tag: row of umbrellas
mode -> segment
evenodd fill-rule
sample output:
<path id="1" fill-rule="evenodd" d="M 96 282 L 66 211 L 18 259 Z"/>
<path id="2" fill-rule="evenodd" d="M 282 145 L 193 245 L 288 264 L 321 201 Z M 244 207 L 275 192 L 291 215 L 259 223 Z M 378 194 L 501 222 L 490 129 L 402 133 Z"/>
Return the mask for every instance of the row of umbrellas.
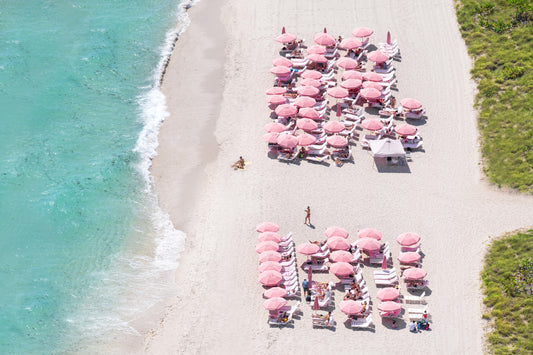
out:
<path id="1" fill-rule="evenodd" d="M 375 32 L 371 29 L 366 27 L 360 27 L 352 30 L 352 35 L 356 38 L 346 39 L 346 42 L 342 41 L 340 46 L 346 49 L 354 49 L 362 46 L 364 44 L 359 40 L 357 38 L 366 38 L 371 36 Z M 321 46 L 332 46 L 336 44 L 336 40 L 331 34 L 327 33 L 327 28 L 324 28 L 323 32 L 316 33 L 313 37 L 315 43 Z M 284 26 L 280 35 L 276 37 L 276 41 L 283 44 L 288 44 L 297 41 L 297 36 L 293 34 L 287 33 Z"/>

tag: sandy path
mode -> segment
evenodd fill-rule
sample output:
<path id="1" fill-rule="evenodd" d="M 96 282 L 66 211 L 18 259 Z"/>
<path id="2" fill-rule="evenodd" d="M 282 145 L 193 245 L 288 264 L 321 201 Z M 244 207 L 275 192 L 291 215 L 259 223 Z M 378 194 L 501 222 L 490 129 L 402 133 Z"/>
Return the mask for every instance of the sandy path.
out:
<path id="1" fill-rule="evenodd" d="M 347 353 L 355 350 L 370 353 L 394 346 L 397 353 L 482 353 L 482 327 L 478 277 L 486 238 L 527 225 L 533 217 L 533 200 L 527 196 L 500 192 L 482 182 L 478 161 L 476 119 L 472 108 L 474 87 L 469 78 L 470 60 L 457 28 L 452 1 L 375 1 L 371 2 L 319 1 L 204 0 L 192 12 L 193 24 L 198 20 L 199 30 L 191 26 L 179 47 L 171 62 L 178 75 L 186 75 L 179 68 L 180 53 L 210 34 L 221 36 L 212 22 L 206 24 L 207 2 L 213 14 L 220 3 L 227 40 L 223 94 L 219 112 L 210 110 L 216 117 L 216 138 L 220 148 L 217 159 L 205 167 L 206 181 L 198 183 L 201 188 L 187 224 L 179 203 L 180 182 L 173 180 L 179 169 L 169 169 L 178 150 L 167 137 L 182 137 L 183 118 L 176 114 L 184 110 L 179 101 L 180 93 L 193 92 L 180 81 L 168 78 L 165 83 L 172 117 L 164 124 L 160 138 L 160 157 L 154 159 L 155 178 L 162 205 L 168 210 L 178 228 L 187 231 L 189 241 L 176 277 L 183 293 L 172 300 L 160 327 L 146 338 L 146 353 L 214 353 L 327 352 Z M 306 163 L 286 165 L 267 157 L 265 145 L 260 138 L 270 112 L 264 101 L 264 92 L 273 82 L 268 70 L 279 46 L 273 39 L 283 26 L 311 42 L 314 33 L 326 26 L 331 34 L 349 36 L 355 26 L 368 26 L 375 30 L 371 43 L 383 42 L 388 29 L 399 41 L 403 59 L 396 64 L 399 90 L 397 98 L 415 97 L 425 104 L 430 119 L 419 128 L 424 140 L 425 152 L 415 152 L 408 169 L 401 173 L 378 172 L 370 155 L 357 144 L 352 149 L 356 161 L 341 168 Z M 311 239 L 322 239 L 324 229 L 333 224 L 344 226 L 354 235 L 356 230 L 366 227 L 379 228 L 392 245 L 393 259 L 397 257 L 399 249 L 394 241 L 397 235 L 406 231 L 416 231 L 423 237 L 424 267 L 430 274 L 431 293 L 428 299 L 434 325 L 432 332 L 411 336 L 401 323 L 396 330 L 387 329 L 379 318 L 370 268 L 365 268 L 364 275 L 374 301 L 375 332 L 353 331 L 343 324 L 345 317 L 337 308 L 333 313 L 339 324 L 336 331 L 311 329 L 310 307 L 304 304 L 302 318 L 289 329 L 270 328 L 266 324 L 266 312 L 262 307 L 262 289 L 256 281 L 255 224 L 269 219 L 281 224 L 283 233 L 293 231 L 296 243 Z M 229 166 L 241 153 L 251 164 L 245 172 L 234 172 Z M 198 104 L 205 94 L 218 96 L 213 88 L 200 87 L 190 103 Z M 215 63 L 190 75 L 186 82 L 204 80 Z M 304 207 L 311 205 L 314 230 L 303 225 Z M 342 294 L 336 293 L 338 303 Z"/>

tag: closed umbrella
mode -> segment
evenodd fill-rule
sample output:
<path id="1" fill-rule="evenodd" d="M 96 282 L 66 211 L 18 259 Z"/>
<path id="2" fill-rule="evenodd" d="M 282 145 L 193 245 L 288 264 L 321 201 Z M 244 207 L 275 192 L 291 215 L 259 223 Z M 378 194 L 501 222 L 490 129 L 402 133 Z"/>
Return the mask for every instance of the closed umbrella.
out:
<path id="1" fill-rule="evenodd" d="M 372 228 L 365 228 L 358 231 L 358 237 L 361 238 L 370 238 L 378 240 L 378 241 L 382 239 L 383 235 L 381 232 L 376 229 Z"/>
<path id="2" fill-rule="evenodd" d="M 271 232 L 275 232 L 279 231 L 279 226 L 276 224 L 272 222 L 262 222 L 256 226 L 256 231 L 260 233 L 271 231 Z"/>
<path id="3" fill-rule="evenodd" d="M 348 140 L 345 138 L 341 136 L 332 136 L 327 138 L 327 144 L 328 144 L 333 147 L 338 148 L 344 147 L 348 145 Z"/>
<path id="4" fill-rule="evenodd" d="M 415 252 L 404 252 L 399 254 L 398 259 L 401 263 L 405 263 L 409 264 L 414 263 L 420 260 L 421 259 L 421 255 Z"/>
<path id="5" fill-rule="evenodd" d="M 315 296 L 314 301 L 312 308 L 314 310 L 319 310 L 320 308 L 318 297 Z M 310 270 L 312 269 L 310 268 L 309 268 Z"/>
<path id="6" fill-rule="evenodd" d="M 388 260 L 386 256 L 384 254 L 382 261 L 382 269 L 385 270 L 388 268 Z"/>
<path id="7" fill-rule="evenodd" d="M 344 228 L 336 226 L 331 226 L 326 229 L 325 232 L 326 237 L 329 238 L 335 236 L 339 236 L 344 238 L 348 238 L 349 234 Z"/>
<path id="8" fill-rule="evenodd" d="M 273 270 L 268 270 L 263 272 L 259 275 L 258 280 L 262 285 L 269 286 L 273 286 L 277 285 L 281 282 L 283 278 L 281 273 Z"/>
<path id="9" fill-rule="evenodd" d="M 267 298 L 269 299 L 277 297 L 284 297 L 288 294 L 287 293 L 286 289 L 279 287 L 272 287 L 265 291 L 263 295 Z"/>
<path id="10" fill-rule="evenodd" d="M 427 272 L 422 269 L 418 268 L 412 268 L 405 270 L 403 273 L 403 277 L 408 280 L 420 280 L 427 276 Z"/>
<path id="11" fill-rule="evenodd" d="M 274 297 L 265 301 L 263 305 L 265 309 L 272 311 L 281 309 L 283 307 L 287 304 L 287 300 L 281 297 Z"/>
<path id="12" fill-rule="evenodd" d="M 388 287 L 378 291 L 377 296 L 378 299 L 382 301 L 392 301 L 396 299 L 400 296 L 400 293 L 398 289 L 392 287 Z"/>
<path id="13" fill-rule="evenodd" d="M 416 244 L 420 241 L 420 237 L 418 234 L 410 232 L 400 234 L 397 238 L 397 242 L 402 246 L 412 246 Z"/>

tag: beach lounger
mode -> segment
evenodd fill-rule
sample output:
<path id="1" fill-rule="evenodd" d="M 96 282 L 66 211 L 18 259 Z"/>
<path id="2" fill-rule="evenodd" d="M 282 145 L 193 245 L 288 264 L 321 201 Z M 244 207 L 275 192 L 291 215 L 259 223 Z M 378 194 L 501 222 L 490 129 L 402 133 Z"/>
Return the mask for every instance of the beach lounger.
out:
<path id="1" fill-rule="evenodd" d="M 409 286 L 409 284 L 407 284 L 407 290 L 412 291 L 420 290 L 424 290 L 426 289 L 428 284 L 429 284 L 429 280 L 425 280 L 423 284 L 421 285 L 415 285 Z"/>
<path id="2" fill-rule="evenodd" d="M 394 272 L 395 273 L 385 274 L 374 274 L 374 279 L 377 280 L 385 280 L 383 281 L 391 280 L 398 277 L 396 273 Z"/>
<path id="3" fill-rule="evenodd" d="M 312 315 L 312 323 L 313 327 L 323 327 L 334 328 L 336 324 L 336 323 L 331 315 L 330 316 L 328 321 L 327 321 L 323 318 L 318 316 Z"/>
<path id="4" fill-rule="evenodd" d="M 426 113 L 425 109 L 422 110 L 418 112 L 413 112 L 407 111 L 409 112 L 404 112 L 404 116 L 405 118 L 414 119 L 419 119 L 423 118 Z"/>
<path id="5" fill-rule="evenodd" d="M 298 155 L 298 151 L 296 149 L 294 152 L 290 153 L 280 153 L 277 158 L 281 161 L 291 162 L 295 160 Z"/>
<path id="6" fill-rule="evenodd" d="M 387 275 L 392 273 L 396 273 L 396 269 L 394 268 L 390 268 L 392 269 L 382 270 L 374 270 L 374 275 Z"/>
<path id="7" fill-rule="evenodd" d="M 420 253 L 420 245 L 412 247 L 404 247 L 406 246 L 401 247 L 401 252 L 413 252 Z"/>
<path id="8" fill-rule="evenodd" d="M 309 155 L 305 156 L 305 159 L 310 161 L 319 162 L 324 162 L 330 158 L 329 154 L 323 154 L 321 155 Z"/>
<path id="9" fill-rule="evenodd" d="M 369 315 L 365 318 L 354 320 L 352 320 L 351 325 L 352 328 L 369 328 L 373 326 L 373 321 L 371 313 L 370 315 Z"/>
<path id="10" fill-rule="evenodd" d="M 384 280 L 380 279 L 375 279 L 375 285 L 378 286 L 392 286 L 396 284 L 398 284 L 399 280 L 396 276 L 391 279 Z"/>
<path id="11" fill-rule="evenodd" d="M 428 316 L 429 318 L 429 309 L 427 305 L 425 307 L 421 308 L 408 308 L 407 311 L 408 315 L 409 313 L 409 318 L 411 318 L 411 316 L 420 316 L 419 320 L 420 319 L 422 318 L 424 313 L 426 313 Z"/>
<path id="12" fill-rule="evenodd" d="M 327 271 L 329 270 L 329 266 L 325 264 L 310 264 L 304 263 L 304 265 L 302 265 L 302 268 L 306 271 L 308 271 L 309 267 L 311 267 L 313 271 L 321 272 L 322 271 Z"/>
<path id="13" fill-rule="evenodd" d="M 405 302 L 405 303 L 418 304 L 425 304 L 426 302 L 424 298 L 425 296 L 425 291 L 419 296 L 409 295 L 405 295 L 403 298 Z"/>
<path id="14" fill-rule="evenodd" d="M 293 65 L 293 67 L 298 68 L 305 68 L 308 63 L 309 63 L 309 59 L 307 58 L 294 58 L 290 59 Z"/>

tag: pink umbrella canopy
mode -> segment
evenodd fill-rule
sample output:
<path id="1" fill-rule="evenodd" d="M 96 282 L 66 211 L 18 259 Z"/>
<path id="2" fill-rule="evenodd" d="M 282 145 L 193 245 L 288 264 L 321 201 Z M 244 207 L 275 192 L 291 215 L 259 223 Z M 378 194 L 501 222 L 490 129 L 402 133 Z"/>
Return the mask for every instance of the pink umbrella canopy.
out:
<path id="1" fill-rule="evenodd" d="M 307 107 L 305 108 L 310 108 L 316 105 L 316 100 L 313 99 L 313 98 L 306 96 L 302 96 L 295 99 L 297 100 L 294 101 L 294 105 L 300 108 L 302 108 Z"/>
<path id="2" fill-rule="evenodd" d="M 349 263 L 353 261 L 354 261 L 354 256 L 350 253 L 348 251 L 342 250 L 339 250 L 332 252 L 329 257 L 330 260 L 337 263 L 338 262 L 342 262 Z"/>
<path id="3" fill-rule="evenodd" d="M 358 64 L 359 63 L 355 60 L 349 57 L 342 57 L 336 61 L 337 66 L 347 70 L 353 69 L 357 68 Z"/>
<path id="4" fill-rule="evenodd" d="M 381 246 L 380 242 L 375 239 L 369 238 L 363 238 L 358 240 L 357 241 L 356 243 L 359 248 L 369 251 L 375 251 L 379 250 Z"/>
<path id="5" fill-rule="evenodd" d="M 335 98 L 344 98 L 348 96 L 349 94 L 348 90 L 345 89 L 340 87 L 334 87 L 327 90 L 328 95 L 329 95 Z"/>
<path id="6" fill-rule="evenodd" d="M 327 242 L 328 247 L 332 250 L 347 250 L 349 249 L 351 245 L 350 244 L 346 239 L 342 237 L 337 237 L 335 236 L 328 239 Z"/>
<path id="7" fill-rule="evenodd" d="M 384 312 L 395 312 L 401 310 L 401 304 L 397 303 L 398 302 L 387 301 L 379 304 L 377 308 L 378 308 L 379 311 Z"/>
<path id="8" fill-rule="evenodd" d="M 308 78 L 302 80 L 301 83 L 302 86 L 311 86 L 317 88 L 319 88 L 322 84 L 321 82 L 315 79 Z"/>
<path id="9" fill-rule="evenodd" d="M 258 257 L 259 262 L 262 263 L 269 261 L 273 261 L 278 262 L 281 260 L 282 256 L 281 254 L 275 251 L 268 251 L 261 253 Z"/>
<path id="10" fill-rule="evenodd" d="M 258 254 L 268 251 L 277 251 L 279 248 L 279 244 L 275 242 L 271 241 L 265 241 L 257 244 L 255 249 Z"/>
<path id="11" fill-rule="evenodd" d="M 337 276 L 342 277 L 348 276 L 354 274 L 354 266 L 346 262 L 336 262 L 331 265 L 330 270 L 331 272 Z"/>
<path id="12" fill-rule="evenodd" d="M 322 78 L 322 74 L 319 72 L 315 70 L 305 70 L 301 75 L 302 78 L 307 79 L 313 79 L 318 80 Z"/>
<path id="13" fill-rule="evenodd" d="M 358 231 L 358 237 L 361 238 L 371 238 L 379 241 L 380 240 L 381 240 L 383 236 L 381 232 L 376 229 L 372 228 L 365 228 Z"/>
<path id="14" fill-rule="evenodd" d="M 335 38 L 331 35 L 326 32 L 325 33 L 326 29 L 324 29 L 324 32 L 320 32 L 315 34 L 313 38 L 316 44 L 324 46 L 330 46 L 335 44 Z"/>
<path id="15" fill-rule="evenodd" d="M 399 290 L 393 287 L 388 287 L 378 291 L 377 296 L 378 299 L 382 301 L 392 301 L 396 299 L 400 296 L 400 294 Z"/>
<path id="16" fill-rule="evenodd" d="M 362 42 L 359 39 L 355 38 L 346 38 L 342 40 L 340 44 L 340 47 L 348 50 L 350 49 L 354 49 L 358 48 L 362 46 Z"/>
<path id="17" fill-rule="evenodd" d="M 404 252 L 399 254 L 398 259 L 401 263 L 414 263 L 420 260 L 421 259 L 421 255 L 415 252 Z"/>
<path id="18" fill-rule="evenodd" d="M 278 310 L 285 306 L 287 304 L 287 300 L 281 297 L 274 297 L 265 301 L 263 305 L 264 308 L 271 311 Z"/>
<path id="19" fill-rule="evenodd" d="M 276 122 L 272 122 L 267 124 L 264 126 L 265 131 L 270 133 L 275 132 L 279 133 L 284 132 L 287 128 L 287 127 L 280 123 Z"/>
<path id="20" fill-rule="evenodd" d="M 303 108 L 299 110 L 300 115 L 305 118 L 314 119 L 314 120 L 321 119 L 320 113 L 314 109 L 312 108 Z"/>
<path id="21" fill-rule="evenodd" d="M 374 88 L 363 88 L 365 89 L 361 89 L 360 94 L 362 97 L 368 100 L 376 100 L 381 97 L 381 92 L 378 90 Z"/>
<path id="22" fill-rule="evenodd" d="M 297 146 L 298 145 L 298 141 L 297 137 L 291 134 L 280 134 L 277 140 L 277 144 L 284 148 L 293 148 Z"/>
<path id="23" fill-rule="evenodd" d="M 318 124 L 314 121 L 308 118 L 301 118 L 296 121 L 296 124 L 298 128 L 303 130 L 306 131 L 312 131 L 317 129 L 318 128 Z"/>
<path id="24" fill-rule="evenodd" d="M 281 264 L 279 262 L 273 261 L 268 261 L 259 265 L 258 269 L 259 273 L 261 273 L 268 270 L 272 270 L 276 271 L 281 272 L 282 268 Z"/>
<path id="25" fill-rule="evenodd" d="M 414 135 L 417 133 L 418 129 L 415 127 L 411 125 L 407 124 L 401 124 L 395 127 L 395 132 L 400 135 L 405 136 L 409 136 Z"/>
<path id="26" fill-rule="evenodd" d="M 271 73 L 279 76 L 283 76 L 288 74 L 292 71 L 291 70 L 289 67 L 283 66 L 274 66 L 274 67 L 270 69 L 270 71 Z"/>
<path id="27" fill-rule="evenodd" d="M 275 232 L 279 231 L 279 226 L 276 224 L 272 222 L 262 222 L 256 226 L 256 231 L 260 233 L 267 232 Z"/>
<path id="28" fill-rule="evenodd" d="M 412 246 L 416 244 L 420 241 L 420 237 L 418 234 L 410 232 L 400 234 L 397 238 L 397 241 L 400 245 L 405 246 Z"/>
<path id="29" fill-rule="evenodd" d="M 315 87 L 311 86 L 300 86 L 297 90 L 298 95 L 305 96 L 315 96 L 319 93 L 319 89 Z"/>
<path id="30" fill-rule="evenodd" d="M 267 298 L 270 299 L 277 297 L 284 297 L 287 295 L 287 291 L 283 288 L 279 287 L 272 287 L 265 291 L 263 295 Z"/>
<path id="31" fill-rule="evenodd" d="M 301 244 L 296 247 L 296 251 L 301 254 L 306 255 L 311 255 L 317 253 L 320 249 L 320 247 L 318 245 L 308 242 Z"/>
<path id="32" fill-rule="evenodd" d="M 286 117 L 290 116 L 294 116 L 298 111 L 298 109 L 296 106 L 289 104 L 282 104 L 275 109 L 275 113 L 280 116 Z"/>
<path id="33" fill-rule="evenodd" d="M 331 136 L 327 138 L 327 144 L 333 147 L 337 148 L 346 147 L 348 144 L 348 140 L 345 138 L 341 136 Z"/>
<path id="34" fill-rule="evenodd" d="M 365 88 L 373 88 L 381 92 L 383 90 L 383 86 L 376 82 L 369 81 L 365 81 L 362 83 L 362 87 Z"/>
<path id="35" fill-rule="evenodd" d="M 326 57 L 320 54 L 310 54 L 306 57 L 310 60 L 309 61 L 317 63 L 325 63 L 329 60 Z"/>
<path id="36" fill-rule="evenodd" d="M 383 81 L 382 76 L 377 73 L 373 72 L 368 72 L 363 74 L 363 79 L 368 81 L 381 82 Z"/>
<path id="37" fill-rule="evenodd" d="M 285 96 L 281 95 L 268 95 L 266 98 L 266 102 L 272 104 L 277 105 L 287 103 L 287 99 Z"/>
<path id="38" fill-rule="evenodd" d="M 326 229 L 325 232 L 326 237 L 329 238 L 335 236 L 343 237 L 344 238 L 348 238 L 349 234 L 344 228 L 336 226 L 331 226 Z"/>
<path id="39" fill-rule="evenodd" d="M 285 93 L 286 93 L 287 89 L 283 87 L 273 87 L 269 89 L 266 92 L 267 95 L 281 95 Z"/>
<path id="40" fill-rule="evenodd" d="M 405 98 L 400 101 L 400 105 L 407 109 L 420 109 L 422 106 L 422 102 L 421 104 L 418 100 L 410 98 Z"/>
<path id="41" fill-rule="evenodd" d="M 268 270 L 263 272 L 259 275 L 258 280 L 260 283 L 266 286 L 275 286 L 279 284 L 282 280 L 283 278 L 281 273 L 273 270 Z"/>
<path id="42" fill-rule="evenodd" d="M 316 143 L 316 139 L 317 140 L 315 136 L 305 133 L 303 134 L 298 136 L 298 145 L 301 146 L 308 146 L 313 144 Z"/>
<path id="43" fill-rule="evenodd" d="M 360 314 L 363 310 L 363 307 L 361 303 L 353 300 L 347 300 L 340 302 L 340 303 L 339 307 L 342 312 L 348 315 Z"/>
<path id="44" fill-rule="evenodd" d="M 289 43 L 295 41 L 297 37 L 295 35 L 291 34 L 285 32 L 285 27 L 283 27 L 282 30 L 282 34 L 277 37 L 276 40 L 277 42 L 282 43 Z"/>
<path id="45" fill-rule="evenodd" d="M 346 89 L 357 89 L 361 87 L 362 85 L 362 81 L 358 79 L 348 79 L 342 82 L 341 83 L 341 87 L 345 88 Z"/>
<path id="46" fill-rule="evenodd" d="M 353 70 L 348 70 L 350 71 L 345 71 L 342 76 L 342 80 L 355 79 L 359 80 L 363 80 L 363 75 L 361 72 Z"/>
<path id="47" fill-rule="evenodd" d="M 372 61 L 376 63 L 382 63 L 387 61 L 388 59 L 389 61 L 389 56 L 382 52 L 378 50 L 376 51 L 374 51 L 367 54 L 367 58 Z"/>
<path id="48" fill-rule="evenodd" d="M 269 143 L 273 144 L 277 143 L 277 139 L 279 135 L 279 133 L 277 132 L 271 132 L 264 135 L 263 136 L 263 140 L 264 140 Z"/>
<path id="49" fill-rule="evenodd" d="M 420 280 L 427 276 L 427 272 L 422 269 L 418 268 L 411 268 L 404 271 L 403 274 L 404 279 L 409 280 Z"/>
<path id="50" fill-rule="evenodd" d="M 327 133 L 337 133 L 342 132 L 345 128 L 345 127 L 341 122 L 337 121 L 329 121 L 325 124 L 324 125 L 324 129 L 326 132 Z"/>
<path id="51" fill-rule="evenodd" d="M 360 27 L 353 30 L 352 35 L 355 37 L 361 38 L 368 37 L 372 35 L 374 31 L 372 29 L 365 27 Z"/>
<path id="52" fill-rule="evenodd" d="M 322 54 L 326 53 L 327 49 L 323 46 L 318 45 L 314 45 L 308 48 L 307 49 L 307 53 L 310 54 L 318 54 L 322 55 Z"/>
<path id="53" fill-rule="evenodd" d="M 384 126 L 382 122 L 380 120 L 371 118 L 367 118 L 362 122 L 361 126 L 366 129 L 372 131 L 376 131 L 381 130 Z"/>
<path id="54" fill-rule="evenodd" d="M 293 65 L 292 61 L 284 57 L 279 57 L 275 59 L 272 62 L 274 66 L 279 66 L 292 67 Z"/>

